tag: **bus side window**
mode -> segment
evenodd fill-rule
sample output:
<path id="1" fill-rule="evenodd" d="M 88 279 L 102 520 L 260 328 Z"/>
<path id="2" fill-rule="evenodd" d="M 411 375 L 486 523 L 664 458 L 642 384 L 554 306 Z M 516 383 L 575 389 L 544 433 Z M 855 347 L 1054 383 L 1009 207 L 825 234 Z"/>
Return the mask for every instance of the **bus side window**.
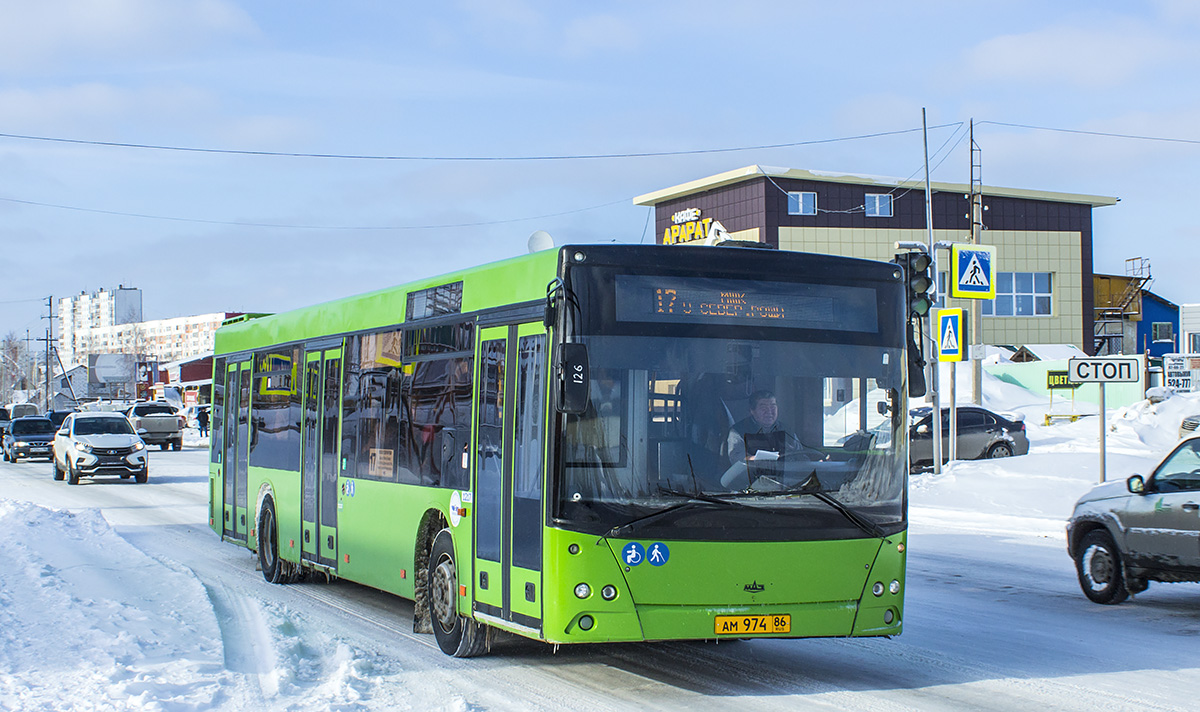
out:
<path id="1" fill-rule="evenodd" d="M 419 472 L 421 484 L 459 489 L 465 489 L 469 483 L 461 454 L 469 442 L 471 394 L 471 375 L 472 359 L 463 357 L 417 362 L 409 387 L 409 401 L 412 411 L 408 443 L 413 467 Z"/>

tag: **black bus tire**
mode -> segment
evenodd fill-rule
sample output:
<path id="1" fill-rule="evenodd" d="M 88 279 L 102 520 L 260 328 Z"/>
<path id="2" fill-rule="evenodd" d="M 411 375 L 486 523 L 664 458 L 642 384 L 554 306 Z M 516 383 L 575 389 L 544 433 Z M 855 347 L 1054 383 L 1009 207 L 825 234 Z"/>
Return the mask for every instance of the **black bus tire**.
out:
<path id="1" fill-rule="evenodd" d="M 449 529 L 443 529 L 435 537 L 431 551 L 428 572 L 428 585 L 431 621 L 435 638 L 442 652 L 455 657 L 475 657 L 486 653 L 490 646 L 487 627 L 469 618 L 459 615 L 457 611 L 458 579 L 452 535 Z"/>
<path id="2" fill-rule="evenodd" d="M 257 525 L 258 543 L 258 557 L 263 576 L 267 582 L 275 584 L 286 584 L 292 581 L 291 566 L 282 560 L 279 554 L 278 539 L 278 528 L 273 499 L 268 496 L 264 501 L 259 516 Z"/>

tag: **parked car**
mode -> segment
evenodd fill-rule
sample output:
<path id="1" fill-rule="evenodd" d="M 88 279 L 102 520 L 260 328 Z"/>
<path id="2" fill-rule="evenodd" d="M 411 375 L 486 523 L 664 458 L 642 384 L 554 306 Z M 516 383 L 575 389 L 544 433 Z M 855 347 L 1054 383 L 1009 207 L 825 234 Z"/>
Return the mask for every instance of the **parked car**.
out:
<path id="1" fill-rule="evenodd" d="M 1148 478 L 1136 473 L 1124 481 L 1107 482 L 1097 486 L 1078 500 L 1067 528 L 1068 553 L 1075 561 L 1079 583 L 1084 594 L 1095 603 L 1114 604 L 1146 589 L 1150 581 L 1175 582 L 1200 582 L 1200 457 L 1200 436 L 1184 439 L 1156 466 Z"/>
<path id="2" fill-rule="evenodd" d="M 27 416 L 18 418 L 12 421 L 2 440 L 3 460 L 16 463 L 21 457 L 32 458 L 51 458 L 51 447 L 55 432 L 55 427 L 50 419 L 42 416 Z"/>
<path id="3" fill-rule="evenodd" d="M 1192 415 L 1184 418 L 1181 423 L 1179 433 L 1179 438 L 1181 439 L 1196 434 L 1197 427 L 1200 426 L 1200 415 Z"/>
<path id="4" fill-rule="evenodd" d="M 964 405 L 956 407 L 957 445 L 956 455 L 960 459 L 975 459 L 1007 457 L 1028 454 L 1029 445 L 1022 415 L 1010 413 L 999 414 L 981 407 Z M 910 431 L 910 464 L 913 468 L 933 464 L 933 436 L 932 409 L 927 406 L 910 411 L 912 425 Z M 942 408 L 942 446 L 943 460 L 948 459 L 949 441 L 949 408 Z"/>
<path id="5" fill-rule="evenodd" d="M 123 478 L 134 477 L 139 484 L 148 480 L 148 464 L 145 444 L 125 415 L 115 412 L 87 412 L 70 414 L 54 436 L 52 455 L 55 480 L 67 479 L 69 484 L 78 484 L 80 478 L 104 475 L 117 475 Z"/>
<path id="6" fill-rule="evenodd" d="M 184 418 L 166 401 L 137 402 L 127 410 L 126 414 L 134 427 L 147 445 L 157 444 L 164 451 L 169 446 L 178 451 L 182 448 L 183 430 L 185 426 Z"/>

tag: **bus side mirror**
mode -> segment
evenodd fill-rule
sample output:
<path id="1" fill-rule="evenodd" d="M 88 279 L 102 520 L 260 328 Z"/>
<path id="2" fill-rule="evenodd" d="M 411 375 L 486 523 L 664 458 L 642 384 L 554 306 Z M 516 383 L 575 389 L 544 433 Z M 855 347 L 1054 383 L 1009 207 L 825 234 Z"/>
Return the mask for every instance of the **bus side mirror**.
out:
<path id="1" fill-rule="evenodd" d="M 560 383 L 560 390 L 557 408 L 560 412 L 579 415 L 585 412 L 588 404 L 590 379 L 587 346 L 579 343 L 565 343 L 560 348 L 560 361 L 559 365 Z"/>

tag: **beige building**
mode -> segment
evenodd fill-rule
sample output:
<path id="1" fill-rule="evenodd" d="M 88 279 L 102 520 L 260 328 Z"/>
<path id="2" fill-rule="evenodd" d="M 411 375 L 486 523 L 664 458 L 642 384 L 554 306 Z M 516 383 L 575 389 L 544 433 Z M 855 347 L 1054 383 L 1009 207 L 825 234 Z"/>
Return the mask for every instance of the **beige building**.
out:
<path id="1" fill-rule="evenodd" d="M 794 169 L 750 166 L 638 196 L 634 204 L 655 207 L 658 244 L 700 244 L 709 236 L 726 232 L 733 238 L 763 242 L 782 249 L 840 255 L 885 261 L 893 258 L 896 241 L 928 242 L 924 182 Z M 1073 344 L 1086 352 L 1093 353 L 1092 208 L 1114 205 L 1118 199 L 1109 197 L 983 186 L 983 244 L 996 247 L 996 299 L 984 303 L 982 342 L 989 344 Z M 969 184 L 932 183 L 934 241 L 970 242 Z M 942 250 L 939 256 L 939 293 L 944 295 L 949 277 L 949 253 Z M 966 300 L 943 300 L 943 306 L 966 306 Z"/>
<path id="2" fill-rule="evenodd" d="M 229 315 L 224 312 L 94 328 L 76 332 L 74 357 L 77 362 L 86 362 L 87 355 L 107 353 L 125 353 L 155 358 L 162 363 L 212 354 L 215 331 Z"/>

